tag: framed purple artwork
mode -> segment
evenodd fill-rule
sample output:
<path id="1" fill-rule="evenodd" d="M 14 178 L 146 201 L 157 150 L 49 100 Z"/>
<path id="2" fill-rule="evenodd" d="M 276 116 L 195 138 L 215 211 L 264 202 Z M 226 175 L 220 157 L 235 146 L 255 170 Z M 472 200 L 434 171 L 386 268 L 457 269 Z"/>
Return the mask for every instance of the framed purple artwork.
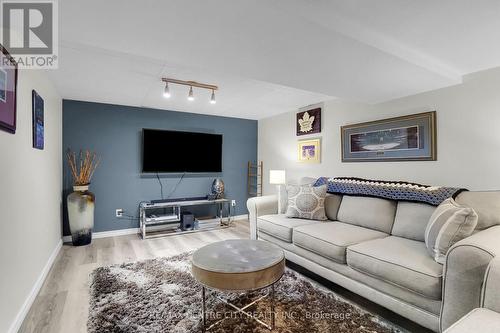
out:
<path id="1" fill-rule="evenodd" d="M 0 67 L 0 128 L 11 133 L 15 133 L 16 129 L 16 107 L 17 83 L 18 67 L 16 62 L 2 45 L 0 45 L 1 51 L 0 58 L 1 56 Z"/>
<path id="2" fill-rule="evenodd" d="M 310 110 L 306 111 L 297 113 L 296 118 L 296 135 L 298 136 L 319 133 L 321 132 L 321 108 L 317 108 Z"/>
<path id="3" fill-rule="evenodd" d="M 34 90 L 32 90 L 32 110 L 33 132 L 33 148 L 44 150 L 44 101 L 40 95 Z"/>

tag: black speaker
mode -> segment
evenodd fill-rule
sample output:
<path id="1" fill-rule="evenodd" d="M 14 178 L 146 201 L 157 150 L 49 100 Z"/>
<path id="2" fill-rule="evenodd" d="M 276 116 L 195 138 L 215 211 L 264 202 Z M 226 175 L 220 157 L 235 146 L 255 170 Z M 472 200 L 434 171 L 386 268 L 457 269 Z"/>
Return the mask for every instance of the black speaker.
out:
<path id="1" fill-rule="evenodd" d="M 195 219 L 193 214 L 189 212 L 182 212 L 181 215 L 181 221 L 180 226 L 181 230 L 185 231 L 188 230 L 193 230 L 194 226 Z"/>

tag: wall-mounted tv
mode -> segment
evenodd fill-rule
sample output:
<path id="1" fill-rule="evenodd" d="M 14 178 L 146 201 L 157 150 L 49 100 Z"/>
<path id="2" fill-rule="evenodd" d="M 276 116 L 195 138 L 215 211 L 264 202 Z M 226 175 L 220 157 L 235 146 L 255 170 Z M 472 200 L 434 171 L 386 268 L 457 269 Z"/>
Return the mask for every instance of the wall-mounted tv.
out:
<path id="1" fill-rule="evenodd" d="M 142 173 L 205 173 L 222 172 L 222 150 L 223 136 L 219 134 L 213 134 L 164 130 L 147 129 L 143 129 L 142 168 Z"/>

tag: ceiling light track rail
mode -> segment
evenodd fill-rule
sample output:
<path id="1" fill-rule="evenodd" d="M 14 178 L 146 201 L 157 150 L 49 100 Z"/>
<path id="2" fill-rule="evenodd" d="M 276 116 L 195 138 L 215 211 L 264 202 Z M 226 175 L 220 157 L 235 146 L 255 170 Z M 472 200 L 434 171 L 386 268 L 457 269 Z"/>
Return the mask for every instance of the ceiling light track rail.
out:
<path id="1" fill-rule="evenodd" d="M 162 78 L 162 81 L 168 83 L 183 85 L 193 87 L 201 88 L 211 90 L 218 90 L 218 86 L 209 84 L 202 83 L 194 81 L 187 81 L 170 78 Z"/>
<path id="2" fill-rule="evenodd" d="M 162 82 L 164 82 L 165 86 L 163 96 L 170 99 L 171 95 L 169 87 L 169 83 L 174 84 L 189 86 L 189 91 L 187 99 L 192 102 L 194 99 L 193 87 L 211 90 L 212 94 L 211 93 L 210 104 L 215 104 L 216 102 L 215 95 L 215 91 L 218 90 L 218 86 L 214 85 L 207 84 L 194 81 L 187 81 L 170 78 L 162 78 Z"/>

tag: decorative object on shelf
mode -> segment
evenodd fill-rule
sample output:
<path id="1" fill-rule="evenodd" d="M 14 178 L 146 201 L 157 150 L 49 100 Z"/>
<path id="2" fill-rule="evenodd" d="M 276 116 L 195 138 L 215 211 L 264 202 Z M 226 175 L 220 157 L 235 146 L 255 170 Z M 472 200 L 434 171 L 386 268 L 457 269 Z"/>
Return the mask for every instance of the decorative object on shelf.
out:
<path id="1" fill-rule="evenodd" d="M 320 139 L 314 139 L 310 140 L 302 140 L 298 142 L 298 162 L 316 163 L 320 163 L 320 153 L 321 155 L 320 146 Z"/>
<path id="2" fill-rule="evenodd" d="M 17 86 L 18 66 L 14 59 L 0 43 L 1 54 L 0 55 L 0 128 L 6 131 L 14 134 L 16 130 L 16 106 Z"/>
<path id="3" fill-rule="evenodd" d="M 32 90 L 32 111 L 33 133 L 33 148 L 44 150 L 44 101 L 40 95 L 34 90 Z"/>
<path id="4" fill-rule="evenodd" d="M 343 162 L 388 161 L 433 161 L 437 159 L 436 126 L 436 111 L 411 115 L 351 125 L 341 127 L 342 157 Z"/>
<path id="5" fill-rule="evenodd" d="M 277 186 L 278 198 L 278 213 L 282 214 L 283 206 L 284 206 L 282 202 L 284 196 L 282 196 L 282 185 L 286 184 L 286 174 L 285 170 L 270 170 L 270 184 L 275 185 Z"/>
<path id="6" fill-rule="evenodd" d="M 296 118 L 296 135 L 298 136 L 310 134 L 321 133 L 321 108 L 316 108 L 314 109 L 297 113 Z"/>
<path id="7" fill-rule="evenodd" d="M 189 86 L 188 97 L 186 98 L 190 101 L 194 101 L 194 96 L 193 87 L 211 90 L 210 104 L 216 104 L 215 91 L 218 90 L 218 86 L 209 84 L 202 83 L 194 81 L 188 81 L 170 78 L 162 78 L 162 80 L 165 84 L 163 95 L 166 98 L 170 98 L 171 94 L 169 84 L 175 84 L 180 85 Z"/>
<path id="8" fill-rule="evenodd" d="M 72 238 L 72 242 L 74 246 L 86 245 L 91 243 L 92 235 L 92 231 L 94 224 L 94 217 L 95 195 L 89 191 L 89 187 L 91 179 L 96 169 L 99 164 L 100 160 L 96 153 L 91 153 L 90 151 L 80 152 L 77 159 L 76 153 L 68 149 L 67 153 L 67 157 L 74 184 L 73 188 L 74 192 L 68 195 L 67 200 L 69 223 Z"/>
<path id="9" fill-rule="evenodd" d="M 211 191 L 209 197 L 210 199 L 215 200 L 224 198 L 224 194 L 225 188 L 224 182 L 219 178 L 215 178 L 211 186 Z"/>

